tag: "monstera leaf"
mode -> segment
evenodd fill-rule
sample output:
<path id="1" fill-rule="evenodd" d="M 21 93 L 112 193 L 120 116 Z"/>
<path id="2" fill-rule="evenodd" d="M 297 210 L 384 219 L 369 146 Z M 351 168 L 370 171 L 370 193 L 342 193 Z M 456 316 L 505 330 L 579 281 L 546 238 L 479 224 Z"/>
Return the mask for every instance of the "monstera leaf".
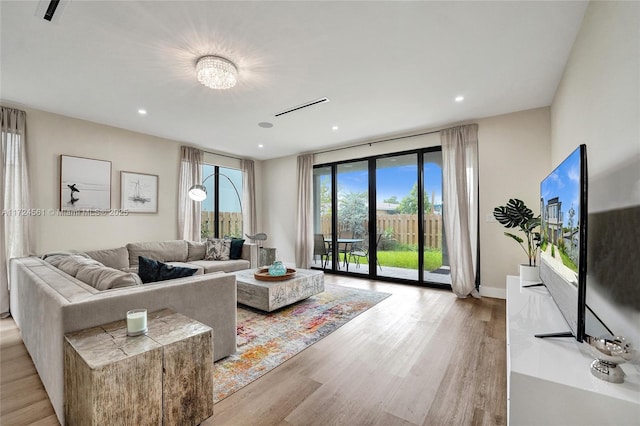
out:
<path id="1" fill-rule="evenodd" d="M 497 221 L 508 228 L 521 227 L 534 218 L 533 211 L 527 207 L 523 201 L 518 199 L 509 199 L 506 205 L 495 207 L 493 214 Z"/>
<path id="2" fill-rule="evenodd" d="M 509 199 L 506 205 L 500 206 L 494 208 L 493 214 L 497 221 L 507 228 L 517 228 L 525 234 L 526 238 L 526 246 L 524 245 L 525 240 L 517 235 L 509 232 L 504 232 L 504 235 L 515 240 L 522 248 L 529 258 L 529 265 L 535 266 L 537 254 L 540 244 L 540 233 L 534 230 L 540 225 L 540 216 L 534 217 L 533 211 L 527 207 L 523 201 L 518 199 Z"/>

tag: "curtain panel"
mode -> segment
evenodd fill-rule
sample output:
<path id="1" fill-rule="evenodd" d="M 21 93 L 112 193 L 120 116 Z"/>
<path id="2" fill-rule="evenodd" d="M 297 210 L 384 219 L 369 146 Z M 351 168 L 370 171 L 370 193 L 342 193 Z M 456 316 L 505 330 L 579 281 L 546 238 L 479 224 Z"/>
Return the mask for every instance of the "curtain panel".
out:
<path id="1" fill-rule="evenodd" d="M 310 262 L 313 256 L 313 242 L 314 244 L 313 226 L 313 153 L 297 156 L 298 190 L 297 227 L 295 246 L 295 253 L 296 267 L 305 269 L 309 268 Z"/>
<path id="2" fill-rule="evenodd" d="M 203 151 L 191 147 L 181 146 L 181 157 L 178 194 L 178 238 L 193 241 L 200 241 L 201 237 L 201 203 L 193 200 L 188 196 L 189 189 L 195 184 L 202 184 L 202 178 Z"/>
<path id="3" fill-rule="evenodd" d="M 26 152 L 26 112 L 6 107 L 0 107 L 0 123 L 2 150 L 2 173 L 0 177 L 0 186 L 3 212 L 2 219 L 3 224 L 0 229 L 0 313 L 5 314 L 9 312 L 9 299 L 10 283 L 8 277 L 8 262 L 10 258 L 27 256 L 33 254 L 33 245 L 31 229 L 31 216 L 18 213 L 31 208 L 28 172 L 28 164 Z"/>
<path id="4" fill-rule="evenodd" d="M 477 245 L 478 219 L 477 211 L 478 207 L 478 124 L 472 124 L 445 129 L 440 132 L 443 158 L 443 181 L 444 223 L 450 260 L 452 288 L 457 296 L 463 298 L 469 296 L 480 297 L 476 287 Z"/>
<path id="5" fill-rule="evenodd" d="M 243 200 L 243 230 L 244 234 L 253 235 L 257 233 L 256 195 L 255 174 L 254 160 L 245 160 L 241 160 L 243 192 L 242 196 Z"/>

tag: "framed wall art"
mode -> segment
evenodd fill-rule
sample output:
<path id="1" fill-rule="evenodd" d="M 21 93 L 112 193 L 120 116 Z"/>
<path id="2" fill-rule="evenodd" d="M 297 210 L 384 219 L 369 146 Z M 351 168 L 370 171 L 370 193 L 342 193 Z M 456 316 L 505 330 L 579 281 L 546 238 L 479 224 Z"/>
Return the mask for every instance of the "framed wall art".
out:
<path id="1" fill-rule="evenodd" d="M 133 213 L 158 213 L 158 175 L 121 171 L 121 209 Z"/>
<path id="2" fill-rule="evenodd" d="M 111 209 L 111 162 L 107 161 L 64 155 L 60 155 L 60 210 L 96 210 L 105 211 Z"/>

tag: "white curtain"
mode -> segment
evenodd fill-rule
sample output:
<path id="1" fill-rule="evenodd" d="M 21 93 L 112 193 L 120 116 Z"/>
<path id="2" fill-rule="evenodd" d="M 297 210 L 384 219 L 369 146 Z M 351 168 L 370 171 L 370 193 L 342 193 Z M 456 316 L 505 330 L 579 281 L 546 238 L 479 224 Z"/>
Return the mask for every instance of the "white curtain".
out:
<path id="1" fill-rule="evenodd" d="M 476 287 L 477 243 L 478 221 L 478 124 L 473 124 L 445 129 L 440 132 L 443 158 L 443 181 L 444 225 L 446 233 L 451 270 L 452 289 L 457 296 L 463 298 L 469 296 L 480 297 Z"/>
<path id="2" fill-rule="evenodd" d="M 189 189 L 195 184 L 202 184 L 202 178 L 203 151 L 191 147 L 181 146 L 181 159 L 179 179 L 178 204 L 178 238 L 193 241 L 200 241 L 201 235 L 201 203 L 193 200 L 189 198 L 188 193 Z"/>
<path id="3" fill-rule="evenodd" d="M 0 313 L 4 315 L 9 312 L 9 298 L 10 284 L 8 276 L 8 262 L 10 258 L 27 256 L 32 254 L 33 245 L 31 231 L 31 216 L 19 213 L 31 208 L 28 175 L 28 165 L 26 153 L 26 112 L 1 106 L 0 118 L 2 153 L 2 173 L 0 177 L 0 189 L 3 203 L 2 208 L 4 213 L 2 217 L 3 226 L 0 227 Z"/>
<path id="4" fill-rule="evenodd" d="M 243 232 L 249 235 L 253 235 L 257 233 L 257 228 L 256 200 L 254 160 L 241 160 L 243 195 L 242 193 L 243 203 Z"/>
<path id="5" fill-rule="evenodd" d="M 295 247 L 295 253 L 296 267 L 300 268 L 307 269 L 313 256 L 314 237 L 313 232 L 313 154 L 297 156 L 298 187 L 297 228 Z"/>

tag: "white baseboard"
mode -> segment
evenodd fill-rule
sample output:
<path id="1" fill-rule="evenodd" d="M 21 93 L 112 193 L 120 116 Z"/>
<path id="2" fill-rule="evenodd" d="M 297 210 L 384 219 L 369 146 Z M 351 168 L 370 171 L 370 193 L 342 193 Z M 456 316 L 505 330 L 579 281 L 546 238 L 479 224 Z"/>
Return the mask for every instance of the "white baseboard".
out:
<path id="1" fill-rule="evenodd" d="M 480 286 L 480 295 L 484 297 L 503 299 L 506 299 L 506 289 L 504 288 L 500 288 L 484 286 Z"/>

